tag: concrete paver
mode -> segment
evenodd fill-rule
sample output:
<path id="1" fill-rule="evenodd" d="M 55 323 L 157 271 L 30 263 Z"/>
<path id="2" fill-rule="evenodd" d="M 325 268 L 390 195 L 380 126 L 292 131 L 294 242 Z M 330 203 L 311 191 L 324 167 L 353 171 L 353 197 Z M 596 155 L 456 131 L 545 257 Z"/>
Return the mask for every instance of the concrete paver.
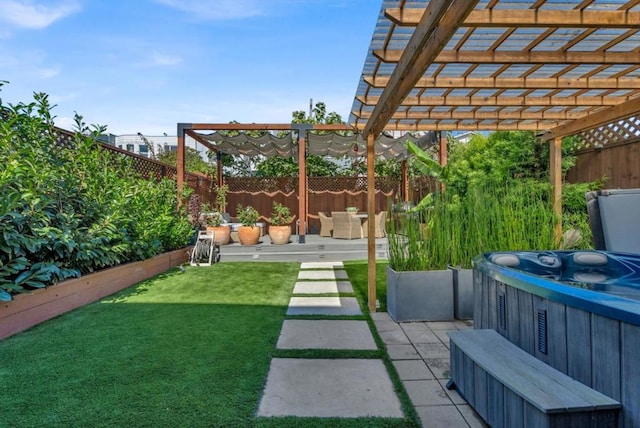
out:
<path id="1" fill-rule="evenodd" d="M 312 359 L 274 358 L 271 363 L 264 393 L 258 409 L 258 416 L 340 417 L 385 417 L 398 418 L 403 417 L 402 407 L 382 361 L 373 359 Z"/>
<path id="2" fill-rule="evenodd" d="M 363 315 L 356 298 L 352 297 L 291 297 L 286 315 Z"/>
<path id="3" fill-rule="evenodd" d="M 387 353 L 392 360 L 416 360 L 421 358 L 418 353 L 412 345 L 405 345 L 401 344 L 399 345 L 386 345 L 387 349 Z"/>
<path id="4" fill-rule="evenodd" d="M 298 275 L 298 279 L 326 280 L 344 279 L 348 278 L 346 271 L 342 270 L 301 270 Z"/>
<path id="5" fill-rule="evenodd" d="M 409 339 L 404 332 L 400 329 L 396 330 L 379 331 L 379 335 L 380 337 L 385 344 L 385 345 L 400 344 L 410 345 L 411 343 Z"/>
<path id="6" fill-rule="evenodd" d="M 426 365 L 423 360 L 396 360 L 392 362 L 401 380 L 430 380 L 435 378 Z"/>
<path id="7" fill-rule="evenodd" d="M 466 427 L 468 426 L 467 422 L 456 406 L 452 405 L 446 405 L 434 406 L 422 406 L 415 408 L 418 414 L 424 427 L 443 428 L 462 427 Z"/>
<path id="8" fill-rule="evenodd" d="M 403 382 L 409 396 L 414 405 L 414 406 L 431 405 L 451 405 L 453 403 L 437 380 L 408 380 Z"/>
<path id="9" fill-rule="evenodd" d="M 342 262 L 337 261 L 335 262 L 305 262 L 301 263 L 301 269 L 326 269 L 343 268 L 344 266 Z"/>
<path id="10" fill-rule="evenodd" d="M 285 320 L 277 344 L 277 349 L 333 349 L 356 350 L 377 350 L 377 346 L 366 321 L 350 320 L 299 320 Z"/>
<path id="11" fill-rule="evenodd" d="M 353 289 L 351 283 L 348 281 L 297 281 L 294 287 L 293 294 L 325 294 L 332 293 L 336 294 L 341 293 L 353 293 Z"/>

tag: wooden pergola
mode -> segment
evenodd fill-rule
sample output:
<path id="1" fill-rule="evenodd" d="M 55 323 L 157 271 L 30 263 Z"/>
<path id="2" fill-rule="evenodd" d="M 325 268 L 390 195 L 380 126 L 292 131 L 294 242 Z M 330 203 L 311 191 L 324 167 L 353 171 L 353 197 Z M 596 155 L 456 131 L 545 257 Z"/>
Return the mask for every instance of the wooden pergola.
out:
<path id="1" fill-rule="evenodd" d="M 348 128 L 364 135 L 367 141 L 368 187 L 368 215 L 374 215 L 374 173 L 375 139 L 384 131 L 438 131 L 475 130 L 480 131 L 531 130 L 550 145 L 552 196 L 556 213 L 561 214 L 561 138 L 577 135 L 640 115 L 640 0 L 383 0 L 354 100 Z M 290 129 L 291 125 L 252 125 L 241 125 L 235 128 L 178 124 L 178 182 L 181 187 L 184 170 L 184 135 L 192 135 L 197 129 Z M 369 222 L 368 255 L 369 309 L 375 312 L 375 259 L 374 222 Z M 562 226 L 559 221 L 556 225 L 556 236 L 561 235 Z M 441 147 L 441 162 L 446 158 L 446 147 Z"/>
<path id="2" fill-rule="evenodd" d="M 555 212 L 561 214 L 561 139 L 640 114 L 640 0 L 421 0 L 383 0 L 381 9 L 353 104 L 350 124 L 368 138 L 368 177 L 374 180 L 372 140 L 383 131 L 532 130 L 551 145 L 551 178 Z M 369 309 L 375 311 L 375 254 L 371 237 L 369 243 Z M 556 225 L 556 236 L 561 235 L 562 227 L 560 221 Z M 373 209 L 373 198 L 369 192 L 369 214 Z"/>

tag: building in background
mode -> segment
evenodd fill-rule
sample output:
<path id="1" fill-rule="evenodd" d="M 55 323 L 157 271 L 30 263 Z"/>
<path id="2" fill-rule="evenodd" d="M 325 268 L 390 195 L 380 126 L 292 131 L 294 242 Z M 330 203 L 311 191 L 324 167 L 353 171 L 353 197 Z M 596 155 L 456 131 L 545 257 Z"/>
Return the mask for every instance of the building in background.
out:
<path id="1" fill-rule="evenodd" d="M 172 152 L 177 151 L 177 136 L 161 135 L 163 136 L 151 136 L 138 133 L 136 134 L 126 134 L 115 136 L 111 134 L 99 139 L 121 149 L 146 157 L 153 158 L 153 153 L 157 155 L 164 152 Z M 198 143 L 193 139 L 187 136 L 185 139 L 185 145 L 196 150 L 203 159 L 203 160 L 208 161 L 207 155 L 208 151 L 205 147 Z"/>

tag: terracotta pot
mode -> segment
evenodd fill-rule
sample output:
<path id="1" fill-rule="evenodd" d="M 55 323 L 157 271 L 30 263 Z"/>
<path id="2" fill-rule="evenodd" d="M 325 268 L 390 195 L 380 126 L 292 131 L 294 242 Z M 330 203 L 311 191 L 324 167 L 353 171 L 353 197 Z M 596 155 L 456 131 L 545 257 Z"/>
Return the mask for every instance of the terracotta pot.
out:
<path id="1" fill-rule="evenodd" d="M 252 226 L 240 226 L 238 229 L 238 237 L 242 245 L 256 245 L 259 241 L 261 233 L 261 228 L 256 226 L 250 227 Z"/>
<path id="2" fill-rule="evenodd" d="M 279 245 L 288 244 L 290 239 L 291 233 L 291 225 L 277 226 L 273 226 L 273 225 L 269 227 L 269 235 L 273 245 Z"/>
<path id="3" fill-rule="evenodd" d="M 226 245 L 229 243 L 231 230 L 229 226 L 220 225 L 222 226 L 208 226 L 205 230 L 214 230 L 214 240 L 217 244 L 222 245 Z"/>

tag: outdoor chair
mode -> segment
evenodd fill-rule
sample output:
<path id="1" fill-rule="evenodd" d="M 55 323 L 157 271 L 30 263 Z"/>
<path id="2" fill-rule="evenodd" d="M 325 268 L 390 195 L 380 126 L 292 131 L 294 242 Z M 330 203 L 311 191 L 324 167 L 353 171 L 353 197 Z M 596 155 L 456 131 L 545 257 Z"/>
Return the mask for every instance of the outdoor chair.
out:
<path id="1" fill-rule="evenodd" d="M 318 212 L 319 217 L 321 225 L 319 236 L 324 237 L 332 237 L 333 223 L 332 217 L 327 216 L 324 212 Z"/>
<path id="2" fill-rule="evenodd" d="M 347 212 L 332 212 L 333 228 L 333 238 L 342 239 L 358 239 L 363 237 L 362 232 L 361 219 Z"/>
<path id="3" fill-rule="evenodd" d="M 386 224 L 387 212 L 383 211 L 377 214 L 376 214 L 374 219 L 375 225 L 375 238 L 382 238 L 386 236 Z M 363 237 L 368 237 L 368 229 L 369 227 L 367 219 L 362 226 L 363 232 Z"/>

